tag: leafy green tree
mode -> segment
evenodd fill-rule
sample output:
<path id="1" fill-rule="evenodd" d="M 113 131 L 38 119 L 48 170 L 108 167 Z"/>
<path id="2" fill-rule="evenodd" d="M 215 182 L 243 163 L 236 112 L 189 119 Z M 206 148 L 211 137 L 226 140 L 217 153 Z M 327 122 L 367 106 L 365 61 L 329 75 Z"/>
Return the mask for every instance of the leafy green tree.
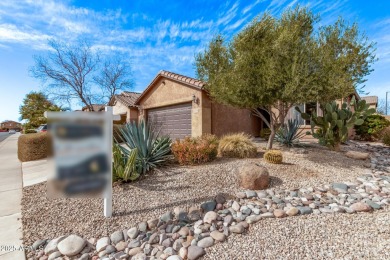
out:
<path id="1" fill-rule="evenodd" d="M 373 43 L 368 42 L 367 38 L 358 31 L 357 23 L 349 26 L 341 18 L 333 25 L 322 27 L 318 25 L 319 17 L 306 8 L 298 7 L 294 9 L 289 9 L 282 14 L 280 18 L 276 18 L 266 13 L 262 16 L 257 18 L 228 42 L 220 35 L 216 36 L 205 51 L 198 54 L 195 58 L 196 72 L 199 79 L 207 82 L 206 88 L 215 101 L 240 108 L 250 109 L 272 130 L 266 147 L 271 150 L 276 131 L 285 121 L 287 113 L 294 105 L 309 102 L 325 102 L 340 98 L 346 97 L 355 91 L 356 87 L 364 82 L 364 77 L 371 72 L 371 65 L 375 60 L 373 53 Z M 262 109 L 270 114 L 270 121 L 261 113 Z"/>
<path id="2" fill-rule="evenodd" d="M 24 125 L 24 130 L 30 129 L 34 129 L 43 124 L 47 123 L 47 119 L 43 116 L 45 111 L 60 111 L 65 110 L 48 100 L 48 98 L 43 93 L 39 92 L 31 92 L 27 94 L 23 101 L 23 103 L 19 109 L 20 116 L 21 114 L 20 120 L 24 120 L 28 121 Z"/>

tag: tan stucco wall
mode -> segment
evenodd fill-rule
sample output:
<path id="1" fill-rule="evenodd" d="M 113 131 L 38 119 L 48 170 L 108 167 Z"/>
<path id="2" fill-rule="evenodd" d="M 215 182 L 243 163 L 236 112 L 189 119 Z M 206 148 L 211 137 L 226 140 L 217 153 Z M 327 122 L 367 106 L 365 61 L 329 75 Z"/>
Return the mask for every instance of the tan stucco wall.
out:
<path id="1" fill-rule="evenodd" d="M 129 110 L 128 122 L 137 122 L 139 117 L 139 113 L 138 108 L 134 107 L 131 107 Z"/>
<path id="2" fill-rule="evenodd" d="M 221 136 L 230 133 L 244 132 L 253 136 L 258 136 L 260 132 L 261 126 L 261 121 L 258 117 L 254 116 L 250 110 L 244 109 L 239 109 L 228 106 L 223 105 L 213 102 L 212 105 L 212 133 L 218 136 Z"/>
<path id="3" fill-rule="evenodd" d="M 251 135 L 258 136 L 261 128 L 261 120 L 251 114 L 250 110 L 242 109 L 238 109 L 222 105 L 212 102 L 210 98 L 206 92 L 199 89 L 190 87 L 178 82 L 164 78 L 159 78 L 139 102 L 141 109 L 141 113 L 139 113 L 139 119 L 145 116 L 148 109 L 190 102 L 192 103 L 191 119 L 192 127 L 192 136 L 194 137 L 209 133 L 215 134 L 219 136 L 230 133 L 243 132 L 247 133 Z M 192 102 L 194 94 L 197 102 Z"/>

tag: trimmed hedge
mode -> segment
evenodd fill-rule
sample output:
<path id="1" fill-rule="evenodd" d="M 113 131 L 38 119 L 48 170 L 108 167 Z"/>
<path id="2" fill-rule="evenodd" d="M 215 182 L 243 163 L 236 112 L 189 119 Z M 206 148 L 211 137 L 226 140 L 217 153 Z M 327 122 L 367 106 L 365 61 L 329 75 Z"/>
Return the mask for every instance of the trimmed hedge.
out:
<path id="1" fill-rule="evenodd" d="M 52 155 L 52 140 L 50 136 L 46 131 L 42 133 L 38 133 L 23 135 L 20 136 L 18 140 L 18 159 L 22 162 L 37 160 L 46 158 Z"/>

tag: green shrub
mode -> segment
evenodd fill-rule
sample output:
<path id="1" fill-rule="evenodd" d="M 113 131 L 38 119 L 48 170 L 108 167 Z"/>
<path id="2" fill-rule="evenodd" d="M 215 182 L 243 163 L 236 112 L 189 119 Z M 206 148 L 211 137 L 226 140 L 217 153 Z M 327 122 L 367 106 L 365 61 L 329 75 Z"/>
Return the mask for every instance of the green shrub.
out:
<path id="1" fill-rule="evenodd" d="M 138 172 L 136 163 L 137 155 L 137 149 L 135 149 L 131 150 L 128 156 L 125 156 L 122 152 L 118 144 L 114 144 L 113 147 L 113 180 L 116 181 L 120 180 L 126 182 L 130 181 L 134 181 L 139 178 L 140 174 Z"/>
<path id="2" fill-rule="evenodd" d="M 271 130 L 268 128 L 262 128 L 260 132 L 260 137 L 268 140 L 269 137 L 271 133 Z"/>
<path id="3" fill-rule="evenodd" d="M 47 157 L 52 155 L 52 140 L 50 135 L 46 132 L 42 133 L 37 133 L 25 135 L 21 135 L 18 139 L 18 159 L 23 162 L 31 161 L 36 160 L 47 158 Z"/>
<path id="4" fill-rule="evenodd" d="M 355 130 L 357 135 L 363 140 L 370 141 L 378 140 L 380 138 L 380 134 L 383 129 L 390 125 L 390 121 L 389 121 L 384 117 L 380 115 L 374 114 L 376 115 L 371 115 L 369 116 L 365 119 L 363 124 L 359 126 L 355 126 Z"/>
<path id="5" fill-rule="evenodd" d="M 255 157 L 257 153 L 257 149 L 254 143 L 250 139 L 248 135 L 244 133 L 235 133 L 237 134 L 232 134 L 222 137 L 219 142 L 218 148 L 218 152 L 221 156 L 226 157 L 246 158 L 251 157 Z"/>
<path id="6" fill-rule="evenodd" d="M 36 133 L 38 132 L 34 129 L 28 129 L 24 131 L 25 134 L 29 134 Z"/>
<path id="7" fill-rule="evenodd" d="M 382 136 L 382 140 L 383 144 L 388 145 L 386 146 L 390 146 L 390 128 L 387 128 L 383 130 L 381 136 Z"/>
<path id="8" fill-rule="evenodd" d="M 287 124 L 284 125 L 277 130 L 275 137 L 276 141 L 283 145 L 290 147 L 298 143 L 300 139 L 304 136 L 305 136 L 305 133 L 303 133 L 303 129 L 301 130 L 299 129 L 300 125 L 298 121 L 299 120 L 293 120 L 289 119 Z"/>
<path id="9" fill-rule="evenodd" d="M 126 156 L 130 155 L 131 150 L 137 149 L 137 164 L 140 168 L 139 172 L 143 174 L 160 165 L 165 163 L 169 157 L 171 153 L 170 144 L 171 146 L 171 139 L 165 136 L 163 137 L 159 137 L 160 131 L 150 124 L 146 123 L 143 119 L 138 124 L 134 122 L 127 123 L 123 127 L 119 128 L 124 140 L 124 143 L 127 148 L 120 146 L 121 150 Z"/>
<path id="10" fill-rule="evenodd" d="M 218 139 L 213 135 L 204 135 L 200 137 L 192 138 L 188 137 L 182 140 L 176 140 L 176 142 L 172 144 L 172 151 L 176 160 L 183 165 L 189 165 L 198 164 L 211 161 L 215 159 L 217 155 L 218 151 Z"/>

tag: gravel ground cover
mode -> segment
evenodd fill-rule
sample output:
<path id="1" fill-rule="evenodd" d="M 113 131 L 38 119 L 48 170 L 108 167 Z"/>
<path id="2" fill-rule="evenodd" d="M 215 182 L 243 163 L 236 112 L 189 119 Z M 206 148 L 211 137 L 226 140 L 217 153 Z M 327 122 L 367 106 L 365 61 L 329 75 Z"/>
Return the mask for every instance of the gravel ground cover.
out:
<path id="1" fill-rule="evenodd" d="M 232 195 L 240 190 L 237 184 L 236 175 L 241 164 L 247 161 L 254 161 L 267 167 L 272 177 L 271 186 L 280 189 L 291 189 L 309 186 L 317 186 L 342 181 L 350 181 L 367 172 L 363 162 L 348 158 L 341 154 L 330 151 L 321 147 L 314 146 L 303 149 L 308 153 L 302 154 L 298 150 L 284 151 L 284 165 L 273 165 L 265 163 L 261 157 L 247 160 L 231 159 L 218 159 L 211 163 L 199 166 L 186 167 L 174 166 L 168 167 L 148 176 L 144 179 L 133 184 L 115 185 L 114 190 L 114 196 L 113 200 L 114 216 L 108 220 L 103 217 L 103 207 L 101 199 L 48 199 L 45 194 L 46 188 L 44 183 L 25 188 L 23 192 L 22 207 L 22 216 L 24 239 L 25 245 L 30 245 L 38 239 L 70 234 L 77 234 L 85 238 L 106 236 L 117 230 L 127 228 L 143 220 L 155 218 L 178 206 L 187 209 L 192 206 L 197 205 L 212 198 L 219 193 Z"/>
<path id="2" fill-rule="evenodd" d="M 244 235 L 237 235 L 229 237 L 227 242 L 215 244 L 214 246 L 207 249 L 207 253 L 203 259 L 233 259 L 237 260 L 258 259 L 390 259 L 390 208 L 372 213 L 346 214 L 327 214 L 315 215 L 313 214 L 304 216 L 279 219 L 264 219 L 249 227 L 249 232 Z"/>

